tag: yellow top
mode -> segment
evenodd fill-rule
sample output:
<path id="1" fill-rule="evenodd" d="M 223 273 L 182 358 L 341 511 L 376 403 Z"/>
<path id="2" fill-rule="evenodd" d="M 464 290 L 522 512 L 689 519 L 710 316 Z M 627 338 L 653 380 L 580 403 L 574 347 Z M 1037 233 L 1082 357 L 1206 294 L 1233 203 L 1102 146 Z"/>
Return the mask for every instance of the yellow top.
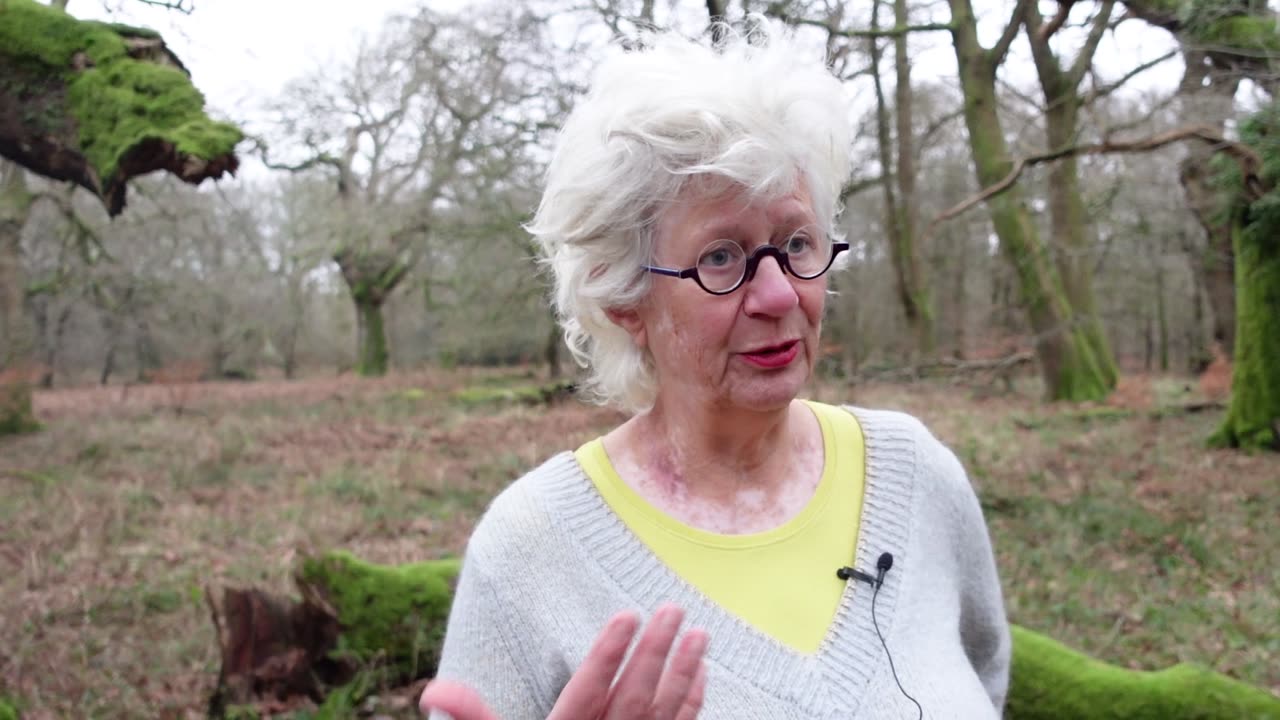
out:
<path id="1" fill-rule="evenodd" d="M 576 457 L 608 505 L 656 556 L 711 600 L 778 641 L 804 653 L 816 653 L 837 610 L 847 582 L 837 579 L 836 569 L 853 563 L 865 480 L 865 444 L 857 418 L 840 408 L 805 400 L 820 422 L 824 448 L 824 468 L 817 490 L 802 511 L 785 524 L 762 533 L 728 536 L 697 529 L 670 517 L 641 497 L 617 475 L 599 437 L 576 450 Z"/>

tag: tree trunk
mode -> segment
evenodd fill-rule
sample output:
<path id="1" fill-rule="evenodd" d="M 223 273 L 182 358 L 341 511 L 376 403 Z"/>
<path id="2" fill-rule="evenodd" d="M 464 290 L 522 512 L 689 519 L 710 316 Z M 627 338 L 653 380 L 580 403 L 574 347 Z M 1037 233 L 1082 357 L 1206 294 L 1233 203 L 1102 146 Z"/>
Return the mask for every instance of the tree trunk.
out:
<path id="1" fill-rule="evenodd" d="M 1177 236 L 1180 250 L 1184 253 L 1191 268 L 1192 321 L 1185 335 L 1186 356 L 1184 365 L 1191 374 L 1198 375 L 1207 368 L 1212 359 L 1212 354 L 1206 328 L 1205 307 L 1206 303 L 1204 281 L 1204 276 L 1195 266 L 1197 253 L 1192 238 L 1186 232 L 1179 232 Z"/>
<path id="2" fill-rule="evenodd" d="M 1167 305 L 1165 297 L 1165 272 L 1163 264 L 1163 252 L 1161 252 L 1155 264 L 1155 290 L 1156 318 L 1158 334 L 1158 345 L 1159 365 L 1161 373 L 1168 373 L 1170 364 L 1169 359 L 1170 346 L 1169 339 L 1169 324 L 1167 314 Z"/>
<path id="3" fill-rule="evenodd" d="M 910 75 L 911 67 L 908 52 L 908 33 L 899 33 L 894 37 L 896 82 L 895 91 L 895 113 L 897 148 L 895 178 L 897 182 L 899 203 L 895 220 L 895 244 L 898 248 L 899 280 L 909 318 L 913 321 L 918 350 L 927 357 L 935 352 L 935 328 L 932 298 L 920 258 L 923 248 L 918 247 L 918 199 L 916 195 L 916 185 L 913 98 Z M 907 0 L 894 0 L 895 27 L 906 27 L 910 24 Z"/>
<path id="4" fill-rule="evenodd" d="M 1077 158 L 1069 156 L 1049 166 L 1048 181 L 1052 233 L 1056 264 L 1081 336 L 1089 345 L 1107 389 L 1115 388 L 1118 373 L 1113 354 L 1097 312 L 1092 283 L 1092 261 L 1094 240 L 1079 186 Z M 1048 148 L 1066 147 L 1076 142 L 1079 103 L 1075 91 L 1046 94 L 1046 101 L 1052 108 L 1046 113 Z"/>
<path id="5" fill-rule="evenodd" d="M 39 428 L 33 412 L 31 382 L 36 348 L 35 333 L 26 310 L 25 294 L 27 282 L 23 262 L 21 244 L 22 231 L 28 217 L 31 200 L 21 168 L 0 161 L 0 435 L 29 432 Z"/>
<path id="6" fill-rule="evenodd" d="M 1118 372 L 1111 348 L 1097 313 L 1092 285 L 1094 237 L 1088 219 L 1079 184 L 1078 163 L 1075 156 L 1068 156 L 1051 165 L 1048 172 L 1048 187 L 1051 227 L 1051 242 L 1056 266 L 1080 335 L 1094 357 L 1107 390 L 1115 388 Z M 1064 68 L 1044 31 L 1052 29 L 1043 24 L 1037 7 L 1028 8 L 1023 18 L 1045 104 L 1047 148 L 1056 149 L 1074 145 L 1078 140 L 1078 123 L 1081 101 L 1078 90 L 1084 71 L 1091 64 L 1095 46 L 1086 40 L 1068 69 Z M 1110 15 L 1111 5 L 1105 4 L 1091 23 L 1097 31 Z"/>
<path id="7" fill-rule="evenodd" d="M 118 344 L 115 338 L 108 340 L 108 346 L 100 372 L 99 383 L 104 386 L 108 384 L 110 377 L 114 371 L 115 367 L 115 360 Z"/>
<path id="8" fill-rule="evenodd" d="M 1236 310 L 1235 265 L 1231 223 L 1218 220 L 1215 216 L 1218 202 L 1217 193 L 1211 184 L 1213 172 L 1209 164 L 1212 157 L 1212 148 L 1192 145 L 1181 164 L 1179 177 L 1187 206 L 1194 214 L 1205 233 L 1206 243 L 1202 250 L 1192 256 L 1192 268 L 1205 291 L 1211 311 L 1213 341 L 1219 344 L 1229 358 L 1234 349 Z"/>
<path id="9" fill-rule="evenodd" d="M 1210 164 L 1214 151 L 1211 146 L 1195 143 L 1188 145 L 1187 154 L 1180 164 L 1180 179 L 1187 205 L 1205 232 L 1206 244 L 1203 253 L 1194 259 L 1193 269 L 1200 275 L 1212 313 L 1213 337 L 1229 358 L 1235 346 L 1236 308 L 1234 245 L 1231 220 L 1218 216 L 1218 194 L 1212 183 L 1214 172 Z M 1234 116 L 1234 97 L 1241 79 L 1240 74 L 1213 67 L 1206 51 L 1184 44 L 1184 75 L 1179 85 L 1180 113 L 1185 122 L 1205 124 L 1222 132 L 1227 119 Z"/>
<path id="10" fill-rule="evenodd" d="M 387 372 L 389 355 L 383 316 L 383 307 L 387 298 L 408 273 L 409 266 L 391 253 L 372 250 L 357 251 L 350 248 L 345 248 L 334 254 L 334 260 L 339 266 L 356 308 L 357 330 L 356 373 L 362 376 L 382 376 Z"/>
<path id="11" fill-rule="evenodd" d="M 356 374 L 367 377 L 384 376 L 388 369 L 388 350 L 383 315 L 383 303 L 372 299 L 368 294 L 359 296 L 353 295 L 356 307 L 359 334 L 357 352 Z"/>
<path id="12" fill-rule="evenodd" d="M 1047 399 L 1077 401 L 1103 399 L 1112 388 L 1113 367 L 1106 358 L 1099 358 L 1087 328 L 1079 323 L 1058 273 L 1027 210 L 1021 190 L 1016 185 L 987 202 L 1003 254 L 1019 279 L 1021 300 L 1033 332 Z M 964 98 L 964 113 L 978 182 L 983 188 L 996 184 L 1008 173 L 1013 163 L 997 111 L 995 84 L 996 58 L 979 44 L 972 6 L 968 0 L 949 0 L 952 12 L 952 33 Z"/>
<path id="13" fill-rule="evenodd" d="M 68 302 L 57 315 L 53 330 L 53 336 L 48 342 L 43 364 L 40 380 L 40 387 L 47 389 L 52 388 L 55 380 L 57 364 L 65 335 L 73 307 Z"/>
<path id="14" fill-rule="evenodd" d="M 1237 223 L 1234 231 L 1235 273 L 1237 292 L 1237 329 L 1230 405 L 1223 425 L 1210 440 L 1211 444 L 1256 450 L 1267 449 L 1280 451 L 1280 240 L 1260 227 L 1244 228 Z"/>
<path id="15" fill-rule="evenodd" d="M 895 150 L 891 136 L 889 112 L 880 77 L 880 63 L 882 55 L 878 37 L 868 39 L 872 68 L 872 76 L 877 103 L 876 124 L 885 208 L 885 222 L 900 302 L 906 322 L 914 339 L 914 351 L 930 355 L 934 351 L 931 304 L 923 281 L 921 265 L 915 235 L 913 137 L 911 114 L 910 67 L 907 56 L 905 35 L 899 35 L 895 42 L 897 85 L 895 99 L 897 146 Z M 879 2 L 873 5 L 871 30 L 879 30 Z M 906 16 L 904 0 L 895 0 L 895 10 Z M 899 17 L 898 24 L 902 26 L 906 22 Z"/>
<path id="16" fill-rule="evenodd" d="M 561 376 L 561 330 L 553 315 L 547 338 L 544 355 L 548 368 L 549 379 L 556 380 Z"/>

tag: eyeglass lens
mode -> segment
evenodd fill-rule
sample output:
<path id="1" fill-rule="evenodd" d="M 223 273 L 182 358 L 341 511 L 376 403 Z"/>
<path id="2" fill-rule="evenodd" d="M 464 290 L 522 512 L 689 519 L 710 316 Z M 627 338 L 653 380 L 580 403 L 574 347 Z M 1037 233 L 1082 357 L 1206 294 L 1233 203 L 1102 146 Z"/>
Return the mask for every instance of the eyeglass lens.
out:
<path id="1" fill-rule="evenodd" d="M 714 241 L 699 254 L 696 266 L 699 280 L 706 289 L 713 292 L 723 292 L 736 287 L 742 280 L 746 272 L 749 258 L 743 247 L 735 241 L 725 239 Z M 826 234 L 814 228 L 806 227 L 795 232 L 776 248 L 782 252 L 793 275 L 805 279 L 817 277 L 829 266 L 831 259 L 832 243 Z"/>

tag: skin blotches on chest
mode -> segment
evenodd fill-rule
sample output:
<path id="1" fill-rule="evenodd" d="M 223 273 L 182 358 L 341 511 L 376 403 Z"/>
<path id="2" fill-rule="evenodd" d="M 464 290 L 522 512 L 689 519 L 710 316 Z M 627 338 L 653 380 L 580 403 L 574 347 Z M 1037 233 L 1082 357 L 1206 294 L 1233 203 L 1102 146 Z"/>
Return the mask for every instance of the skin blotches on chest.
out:
<path id="1" fill-rule="evenodd" d="M 821 479 L 825 461 L 821 430 L 811 411 L 802 405 L 792 415 L 786 435 L 774 442 L 775 447 L 763 452 L 761 462 L 742 465 L 725 458 L 717 459 L 691 452 L 678 442 L 663 442 L 664 437 L 680 437 L 679 433 L 636 432 L 632 437 L 642 439 L 631 443 L 619 442 L 610 450 L 615 470 L 626 484 L 657 509 L 683 523 L 701 530 L 721 534 L 749 534 L 763 532 L 783 525 L 801 512 L 813 496 Z"/>

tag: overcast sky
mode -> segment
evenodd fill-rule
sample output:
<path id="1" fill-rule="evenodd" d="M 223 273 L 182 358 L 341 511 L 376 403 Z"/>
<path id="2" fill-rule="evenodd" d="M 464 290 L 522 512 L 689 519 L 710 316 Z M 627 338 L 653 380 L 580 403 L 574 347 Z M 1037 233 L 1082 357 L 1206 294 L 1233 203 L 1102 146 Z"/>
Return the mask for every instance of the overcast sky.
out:
<path id="1" fill-rule="evenodd" d="M 374 33 L 391 13 L 411 11 L 421 0 L 195 0 L 195 10 L 190 16 L 126 0 L 72 0 L 69 8 L 76 16 L 115 20 L 157 28 L 191 71 L 195 83 L 206 95 L 215 113 L 241 119 L 262 99 L 275 93 L 284 83 L 313 69 L 350 56 L 360 35 Z M 1123 68 L 1161 54 L 1173 46 L 1167 33 L 1147 28 L 1137 21 L 1122 24 L 1119 36 L 1106 38 L 1097 62 L 1105 75 L 1119 74 Z M 928 38 L 918 37 L 913 59 L 918 72 L 955 73 L 948 33 L 933 33 Z M 1148 74 L 1143 85 L 1173 88 L 1181 74 L 1181 65 L 1174 60 Z M 996 33 L 1005 16 L 1004 2 L 986 2 L 991 9 L 980 14 L 987 35 Z M 435 0 L 430 6 L 454 8 L 467 5 L 466 0 Z"/>
<path id="2" fill-rule="evenodd" d="M 340 65 L 352 55 L 361 36 L 374 35 L 391 14 L 412 12 L 423 0 L 194 0 L 195 11 L 189 15 L 148 6 L 135 0 L 71 0 L 69 10 L 78 16 L 125 22 L 158 29 L 191 72 L 196 85 L 206 94 L 212 115 L 242 123 L 251 122 L 264 101 L 274 96 L 289 80 L 305 75 L 317 67 Z M 1134 20 L 1123 24 L 1118 33 L 1107 35 L 1094 62 L 1103 78 L 1115 78 L 1138 63 L 1158 56 L 1175 46 L 1169 34 Z M 912 36 L 914 77 L 943 76 L 954 82 L 955 64 L 948 33 L 938 32 Z M 1176 86 L 1183 68 L 1176 58 L 1149 72 L 1135 84 L 1132 92 L 1168 92 Z M 989 46 L 1008 17 L 1004 0 L 976 0 L 983 39 Z M 1028 88 L 1036 81 L 1025 40 L 1020 38 L 1003 76 Z M 426 0 L 435 9 L 456 9 L 469 5 L 468 0 Z M 248 177 L 266 171 L 250 158 L 245 158 Z M 1086 19 L 1091 3 L 1081 3 L 1075 19 Z M 935 20 L 946 21 L 945 7 L 939 8 Z"/>

